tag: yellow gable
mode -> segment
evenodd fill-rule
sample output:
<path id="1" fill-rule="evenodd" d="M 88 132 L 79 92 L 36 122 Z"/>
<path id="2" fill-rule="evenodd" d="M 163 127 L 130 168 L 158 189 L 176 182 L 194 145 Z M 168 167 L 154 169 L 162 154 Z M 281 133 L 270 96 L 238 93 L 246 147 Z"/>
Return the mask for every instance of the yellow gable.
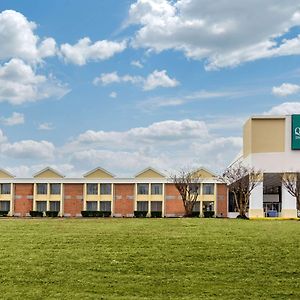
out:
<path id="1" fill-rule="evenodd" d="M 137 175 L 136 178 L 166 178 L 157 172 L 151 169 L 149 169 Z"/>
<path id="2" fill-rule="evenodd" d="M 111 178 L 115 178 L 112 175 L 107 172 L 104 172 L 106 171 L 100 169 L 96 169 L 94 172 L 90 173 L 83 177 L 86 177 L 84 178 L 94 179 L 98 179 L 98 178 L 102 179 Z"/>
<path id="3" fill-rule="evenodd" d="M 54 171 L 53 171 L 49 169 L 46 170 L 34 176 L 34 178 L 63 178 L 63 176 L 62 176 Z"/>
<path id="4" fill-rule="evenodd" d="M 13 178 L 13 176 L 3 170 L 0 170 L 0 178 Z"/>
<path id="5" fill-rule="evenodd" d="M 211 173 L 210 172 L 203 169 L 200 169 L 195 172 L 197 175 L 198 176 L 199 176 L 204 179 L 208 178 L 212 178 L 216 176 L 215 175 Z"/>

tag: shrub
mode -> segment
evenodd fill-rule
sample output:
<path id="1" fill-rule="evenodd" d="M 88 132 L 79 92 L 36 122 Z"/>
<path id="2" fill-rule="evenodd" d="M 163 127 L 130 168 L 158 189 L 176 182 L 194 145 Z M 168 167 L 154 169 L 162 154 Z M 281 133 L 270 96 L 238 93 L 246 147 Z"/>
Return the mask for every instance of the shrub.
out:
<path id="1" fill-rule="evenodd" d="M 134 211 L 134 217 L 139 218 L 145 218 L 146 217 L 148 212 L 146 211 Z"/>
<path id="2" fill-rule="evenodd" d="M 155 211 L 151 212 L 151 218 L 162 218 L 162 212 L 160 211 Z"/>
<path id="3" fill-rule="evenodd" d="M 0 211 L 0 217 L 6 217 L 7 216 L 9 211 Z"/>
<path id="4" fill-rule="evenodd" d="M 49 217 L 53 217 L 51 218 L 55 217 L 58 217 L 59 212 L 57 211 L 46 211 L 46 216 Z"/>
<path id="5" fill-rule="evenodd" d="M 203 211 L 204 218 L 210 218 L 214 217 L 215 212 L 213 211 L 205 211 L 204 213 Z"/>
<path id="6" fill-rule="evenodd" d="M 194 211 L 192 213 L 192 217 L 200 217 L 200 212 Z"/>
<path id="7" fill-rule="evenodd" d="M 103 217 L 110 217 L 111 215 L 111 211 L 100 211 L 100 216 Z"/>
<path id="8" fill-rule="evenodd" d="M 43 217 L 43 212 L 37 211 L 30 211 L 30 216 L 33 217 Z"/>
<path id="9" fill-rule="evenodd" d="M 111 211 L 81 211 L 82 218 L 83 217 L 98 217 L 96 218 L 103 217 L 110 217 L 111 215 Z"/>

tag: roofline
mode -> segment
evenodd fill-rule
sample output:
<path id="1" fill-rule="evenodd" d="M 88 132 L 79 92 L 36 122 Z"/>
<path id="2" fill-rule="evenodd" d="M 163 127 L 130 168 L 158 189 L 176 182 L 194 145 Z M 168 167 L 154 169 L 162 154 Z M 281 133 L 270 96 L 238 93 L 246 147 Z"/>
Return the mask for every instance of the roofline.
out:
<path id="1" fill-rule="evenodd" d="M 89 175 L 98 170 L 100 170 L 104 172 L 105 173 L 106 173 L 114 178 L 117 176 L 111 173 L 105 169 L 101 167 L 97 167 L 92 170 L 87 172 L 88 173 L 83 174 L 83 177 L 85 177 Z"/>
<path id="2" fill-rule="evenodd" d="M 134 175 L 134 179 L 135 178 L 145 172 L 149 170 L 151 170 L 157 173 L 163 177 L 166 178 L 166 175 L 161 172 L 150 166 L 144 169 L 138 173 Z"/>
<path id="3" fill-rule="evenodd" d="M 35 177 L 48 170 L 49 170 L 64 178 L 65 178 L 65 175 L 62 174 L 58 171 L 48 166 L 48 167 L 45 168 L 38 172 L 34 174 L 33 173 L 33 177 Z"/>
<path id="4" fill-rule="evenodd" d="M 9 176 L 13 177 L 14 179 L 15 175 L 12 174 L 6 170 L 2 168 L 0 168 L 0 171 L 8 175 Z"/>

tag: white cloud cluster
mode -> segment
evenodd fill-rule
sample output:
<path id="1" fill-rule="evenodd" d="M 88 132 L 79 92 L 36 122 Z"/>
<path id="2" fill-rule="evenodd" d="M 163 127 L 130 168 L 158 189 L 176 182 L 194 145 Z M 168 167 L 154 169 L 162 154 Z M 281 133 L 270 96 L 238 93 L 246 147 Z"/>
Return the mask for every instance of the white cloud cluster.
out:
<path id="1" fill-rule="evenodd" d="M 29 159 L 40 160 L 38 159 L 46 160 L 53 159 L 55 151 L 55 146 L 50 142 L 44 140 L 40 141 L 30 140 L 23 140 L 16 142 L 10 143 L 8 139 L 0 128 L 0 155 L 9 158 L 31 160 Z"/>
<path id="2" fill-rule="evenodd" d="M 291 95 L 296 94 L 300 92 L 300 85 L 292 84 L 288 83 L 284 83 L 281 85 L 276 87 L 275 85 L 272 89 L 273 96 L 274 95 L 280 97 L 285 97 Z"/>
<path id="3" fill-rule="evenodd" d="M 126 46 L 126 41 L 118 42 L 103 40 L 92 43 L 88 36 L 79 40 L 76 44 L 72 45 L 67 43 L 61 45 L 60 50 L 62 56 L 67 63 L 71 63 L 82 66 L 83 65 L 90 61 L 96 61 L 105 60 L 111 58 L 112 56 L 125 50 Z"/>
<path id="4" fill-rule="evenodd" d="M 0 102 L 5 101 L 15 105 L 21 104 L 25 102 L 30 102 L 51 97 L 61 98 L 69 91 L 68 87 L 59 83 L 53 78 L 37 74 L 32 66 L 17 58 L 14 58 L 0 66 Z"/>
<path id="5" fill-rule="evenodd" d="M 145 78 L 141 76 L 133 76 L 129 75 L 119 76 L 117 72 L 107 73 L 103 73 L 98 77 L 94 79 L 93 84 L 98 85 L 100 84 L 105 86 L 114 83 L 121 83 L 142 84 L 143 90 L 148 91 L 158 88 L 158 87 L 171 88 L 178 86 L 179 82 L 174 78 L 169 77 L 166 70 L 159 71 L 155 70 Z"/>
<path id="6" fill-rule="evenodd" d="M 24 114 L 16 112 L 13 112 L 12 116 L 10 117 L 5 118 L 5 117 L 0 118 L 1 123 L 7 126 L 13 126 L 23 124 L 25 123 L 25 119 Z"/>
<path id="7" fill-rule="evenodd" d="M 162 0 L 138 0 L 130 6 L 128 24 L 137 24 L 141 27 L 137 31 L 133 40 L 133 46 L 148 48 L 158 52 L 170 49 L 182 51 L 189 58 L 201 60 L 205 58 L 207 70 L 236 66 L 244 62 L 256 60 L 262 58 L 300 54 L 300 36 L 284 39 L 275 39 L 283 36 L 291 28 L 300 24 L 300 11 L 299 2 L 292 0 L 244 0 L 220 1 L 216 3 L 210 0 L 180 0 L 176 1 Z"/>
<path id="8" fill-rule="evenodd" d="M 52 123 L 48 122 L 44 122 L 44 123 L 39 124 L 38 129 L 41 130 L 48 130 L 46 131 L 52 130 L 54 129 L 54 125 Z"/>
<path id="9" fill-rule="evenodd" d="M 13 58 L 18 58 L 30 62 L 40 62 L 43 58 L 56 55 L 56 41 L 52 38 L 47 38 L 41 41 L 38 36 L 33 33 L 36 28 L 36 24 L 34 22 L 28 21 L 26 17 L 20 13 L 13 10 L 6 10 L 0 13 L 0 60 L 5 60 Z"/>
<path id="10" fill-rule="evenodd" d="M 300 114 L 300 102 L 285 102 L 281 104 L 273 107 L 267 112 L 264 114 L 273 115 L 285 115 Z"/>

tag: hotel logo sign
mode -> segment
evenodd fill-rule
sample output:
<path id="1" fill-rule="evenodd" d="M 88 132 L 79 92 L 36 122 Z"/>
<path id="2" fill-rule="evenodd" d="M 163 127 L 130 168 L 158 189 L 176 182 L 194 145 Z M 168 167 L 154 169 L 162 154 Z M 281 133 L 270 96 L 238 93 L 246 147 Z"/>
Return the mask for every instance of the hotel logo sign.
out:
<path id="1" fill-rule="evenodd" d="M 292 150 L 300 150 L 300 115 L 292 115 L 292 129 L 291 127 L 292 135 L 291 146 Z"/>

